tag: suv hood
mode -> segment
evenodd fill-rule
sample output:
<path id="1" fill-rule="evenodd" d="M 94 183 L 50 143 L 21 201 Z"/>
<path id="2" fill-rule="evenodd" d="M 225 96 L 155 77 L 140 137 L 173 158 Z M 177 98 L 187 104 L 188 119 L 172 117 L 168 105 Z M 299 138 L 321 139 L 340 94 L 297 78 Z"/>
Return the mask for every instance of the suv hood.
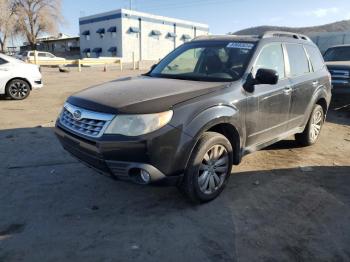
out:
<path id="1" fill-rule="evenodd" d="M 89 88 L 74 95 L 68 98 L 67 102 L 76 106 L 89 110 L 100 112 L 116 114 L 117 113 L 142 114 L 162 112 L 168 110 L 173 106 L 177 104 L 196 97 L 210 93 L 227 86 L 227 83 L 219 82 L 207 82 L 180 80 L 176 79 L 157 78 L 144 76 L 121 79 Z"/>

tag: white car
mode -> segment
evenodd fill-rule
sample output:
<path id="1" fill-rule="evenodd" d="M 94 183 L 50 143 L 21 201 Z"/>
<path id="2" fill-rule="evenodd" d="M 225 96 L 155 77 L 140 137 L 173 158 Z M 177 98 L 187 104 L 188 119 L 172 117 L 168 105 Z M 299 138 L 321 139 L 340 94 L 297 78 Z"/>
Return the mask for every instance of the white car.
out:
<path id="1" fill-rule="evenodd" d="M 45 52 L 37 51 L 37 60 L 40 61 L 64 61 L 67 59 L 60 57 L 58 57 L 48 52 Z M 21 52 L 17 55 L 16 56 L 17 58 L 22 60 L 26 62 L 29 62 L 34 63 L 35 59 L 34 55 L 34 51 L 23 51 L 25 52 Z"/>
<path id="2" fill-rule="evenodd" d="M 0 95 L 4 94 L 9 97 L 15 100 L 21 100 L 26 98 L 30 94 L 31 90 L 41 88 L 43 85 L 42 80 L 42 76 L 39 68 L 37 65 L 29 64 L 17 59 L 1 54 L 0 55 Z"/>

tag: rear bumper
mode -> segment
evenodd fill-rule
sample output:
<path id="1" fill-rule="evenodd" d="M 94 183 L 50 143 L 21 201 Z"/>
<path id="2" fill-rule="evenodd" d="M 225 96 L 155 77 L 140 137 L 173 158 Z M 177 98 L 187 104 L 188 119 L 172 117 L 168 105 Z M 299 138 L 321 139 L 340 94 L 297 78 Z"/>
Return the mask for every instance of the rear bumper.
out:
<path id="1" fill-rule="evenodd" d="M 88 166 L 102 173 L 111 175 L 119 179 L 126 180 L 137 183 L 146 184 L 140 181 L 139 173 L 142 168 L 150 174 L 150 183 L 154 184 L 169 185 L 176 185 L 182 177 L 182 173 L 178 173 L 169 175 L 165 174 L 150 161 L 147 160 L 147 153 L 144 149 L 144 143 L 127 143 L 112 141 L 108 142 L 108 141 L 99 142 L 95 141 L 89 141 L 76 136 L 68 132 L 59 126 L 56 126 L 55 133 L 64 149 L 70 153 L 73 156 Z M 118 154 L 123 154 L 124 156 L 131 155 L 134 157 L 118 157 Z M 113 152 L 118 152 L 117 154 L 113 154 Z"/>

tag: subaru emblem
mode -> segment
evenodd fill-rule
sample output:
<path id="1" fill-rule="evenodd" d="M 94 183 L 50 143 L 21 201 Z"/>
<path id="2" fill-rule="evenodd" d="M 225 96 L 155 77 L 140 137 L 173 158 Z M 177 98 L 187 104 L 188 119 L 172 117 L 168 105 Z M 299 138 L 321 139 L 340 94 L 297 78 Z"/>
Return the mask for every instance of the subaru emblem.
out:
<path id="1" fill-rule="evenodd" d="M 81 111 L 77 110 L 75 112 L 74 110 L 73 116 L 75 120 L 80 120 L 81 118 L 81 114 L 82 116 Z"/>

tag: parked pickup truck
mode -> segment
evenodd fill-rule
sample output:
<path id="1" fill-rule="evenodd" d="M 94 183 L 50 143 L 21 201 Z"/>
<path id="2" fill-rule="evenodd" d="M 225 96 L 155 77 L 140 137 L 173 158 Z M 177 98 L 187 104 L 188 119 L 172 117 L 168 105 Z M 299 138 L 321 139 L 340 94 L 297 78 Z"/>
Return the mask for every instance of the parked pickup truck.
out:
<path id="1" fill-rule="evenodd" d="M 332 84 L 335 91 L 343 91 L 350 90 L 350 45 L 341 45 L 339 46 L 335 46 L 328 49 L 325 53 L 324 57 L 327 66 L 331 74 L 332 78 Z"/>

